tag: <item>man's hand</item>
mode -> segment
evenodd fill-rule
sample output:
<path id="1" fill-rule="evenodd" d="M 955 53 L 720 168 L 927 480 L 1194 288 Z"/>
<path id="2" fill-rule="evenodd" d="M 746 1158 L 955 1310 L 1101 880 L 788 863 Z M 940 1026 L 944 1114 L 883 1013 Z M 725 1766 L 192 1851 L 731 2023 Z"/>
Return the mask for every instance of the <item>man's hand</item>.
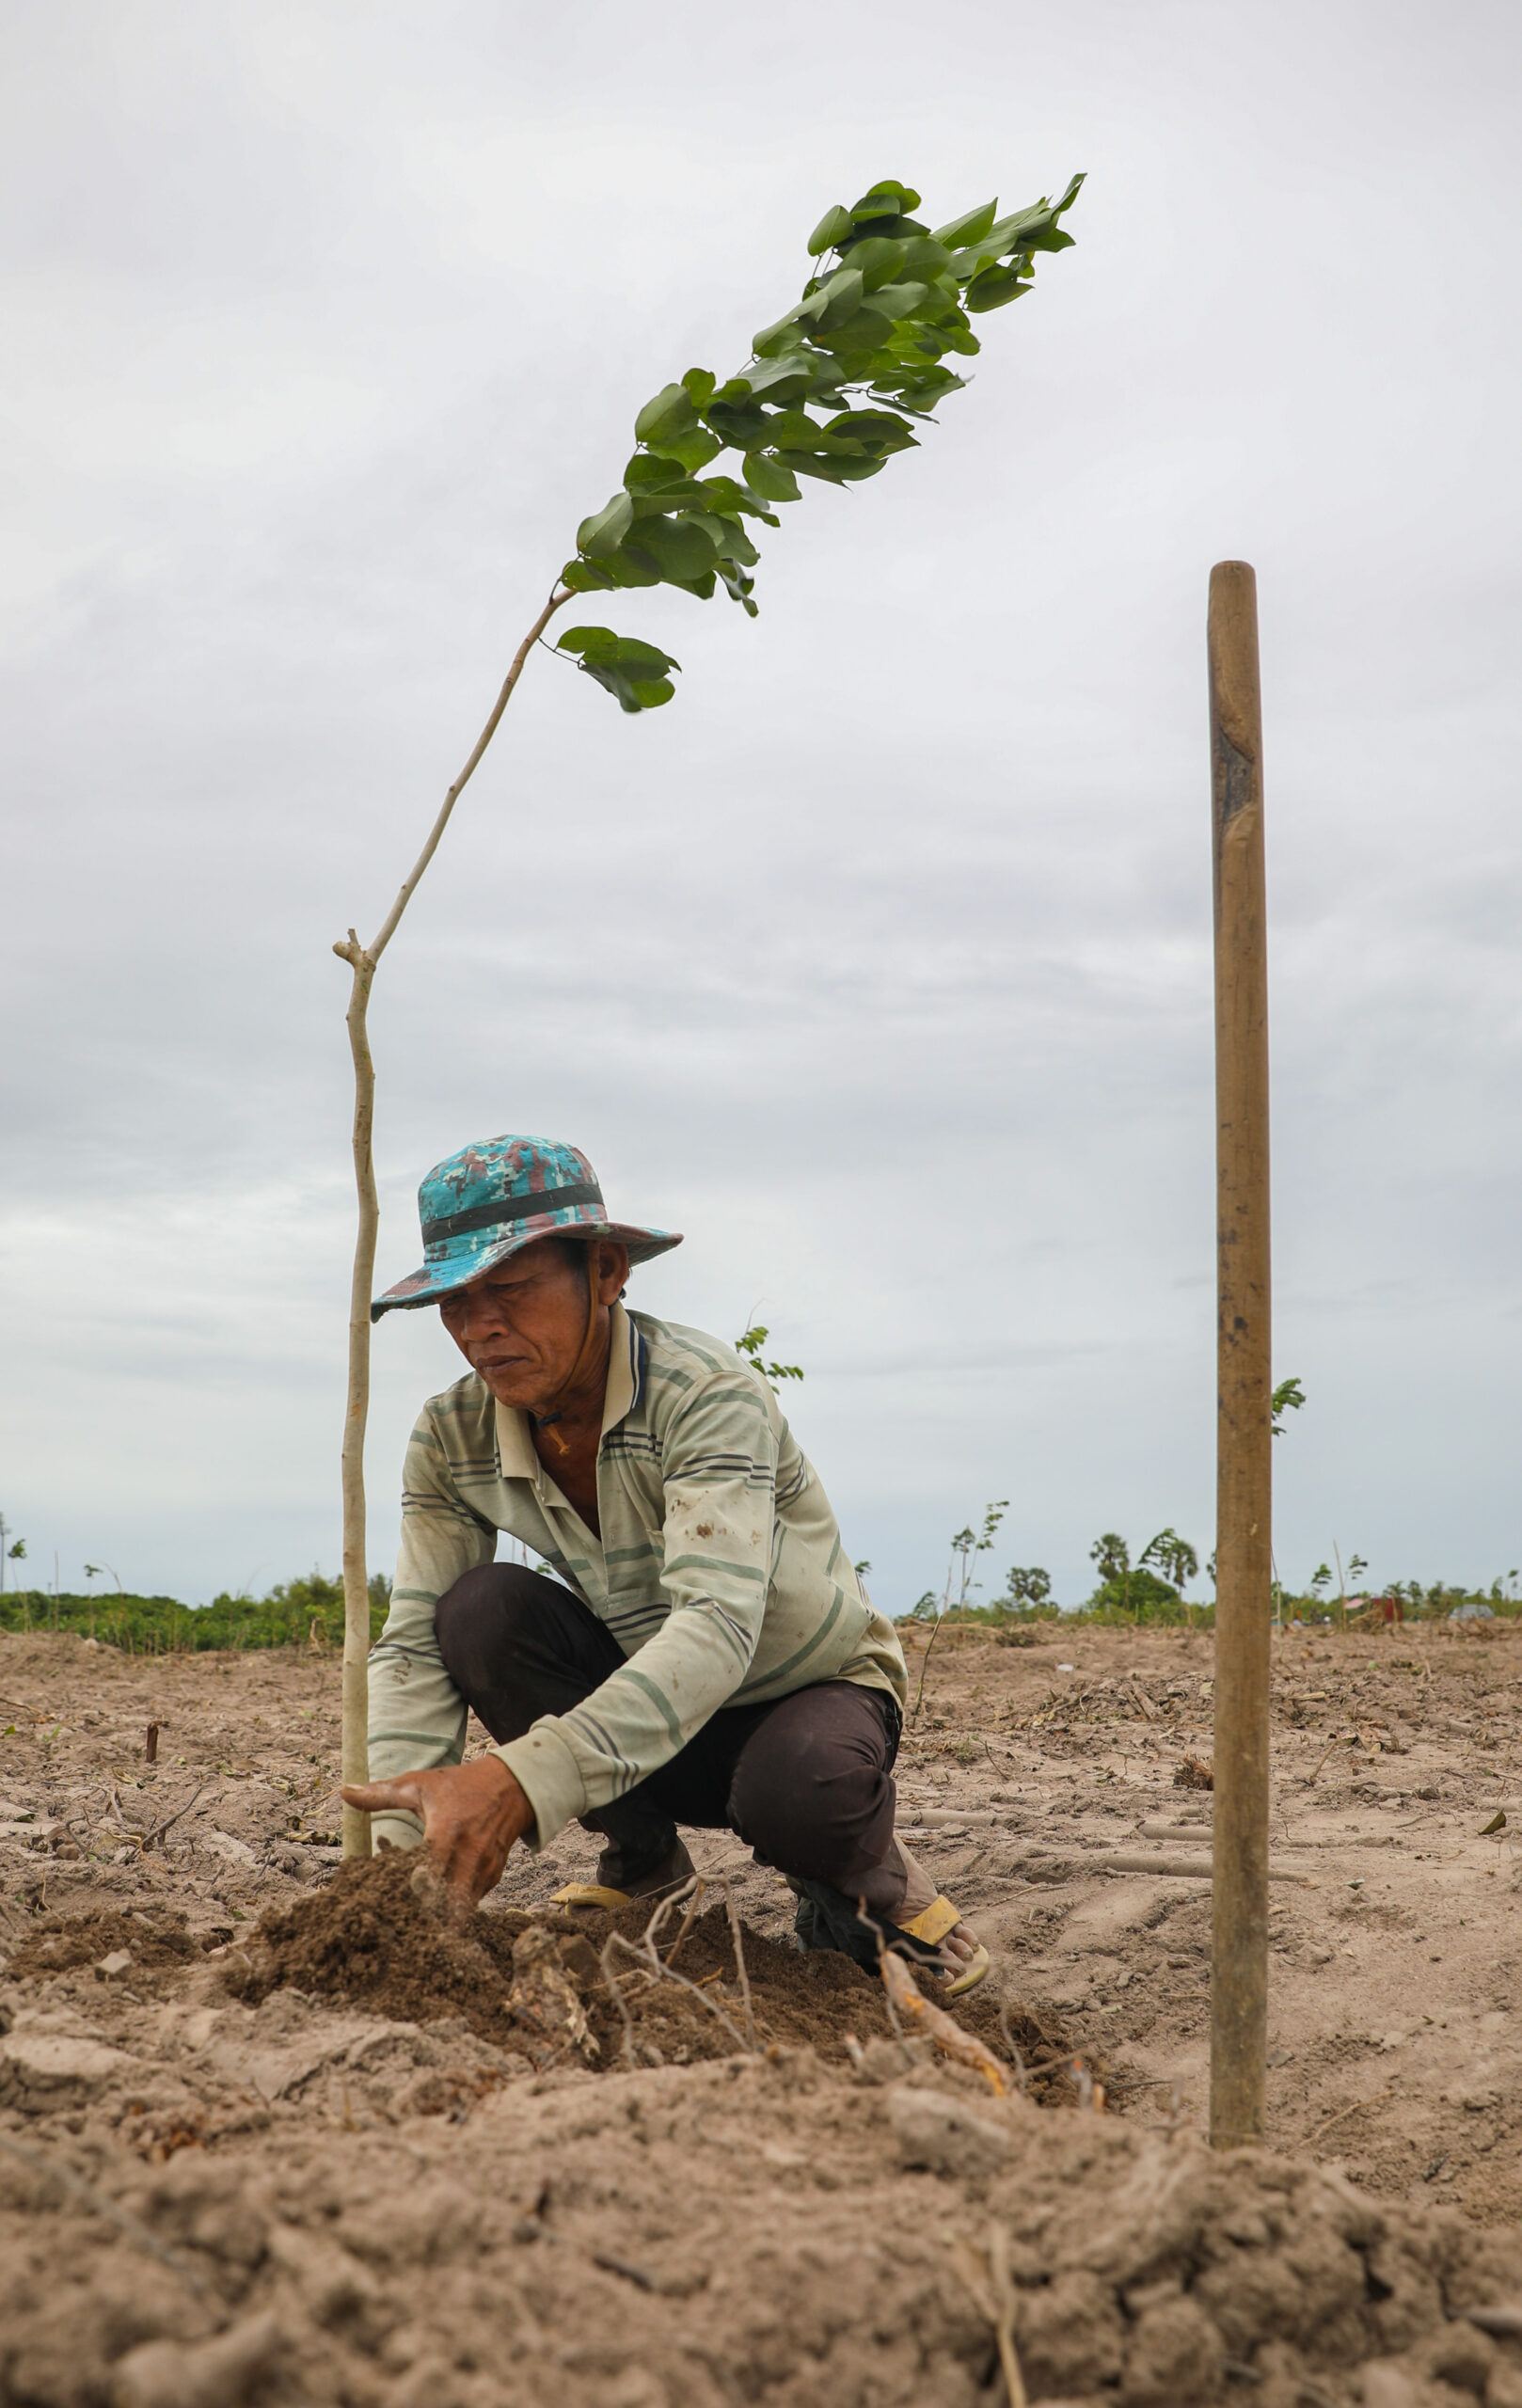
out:
<path id="1" fill-rule="evenodd" d="M 369 1813 L 402 1810 L 417 1813 L 423 1820 L 424 1846 L 442 1875 L 454 1905 L 467 1914 L 499 1879 L 514 1844 L 534 1826 L 534 1811 L 517 1781 L 499 1757 L 488 1754 L 458 1766 L 419 1771 L 362 1785 L 344 1786 L 341 1794 L 347 1804 Z"/>

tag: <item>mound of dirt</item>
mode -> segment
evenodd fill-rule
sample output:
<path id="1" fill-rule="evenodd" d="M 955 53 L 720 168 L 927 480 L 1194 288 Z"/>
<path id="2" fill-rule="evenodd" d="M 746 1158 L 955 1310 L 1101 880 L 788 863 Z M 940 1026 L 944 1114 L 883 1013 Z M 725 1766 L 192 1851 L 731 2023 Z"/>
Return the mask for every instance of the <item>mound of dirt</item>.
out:
<path id="1" fill-rule="evenodd" d="M 645 1955 L 648 1902 L 616 1911 L 481 1911 L 459 1925 L 444 1908 L 436 1880 L 414 1857 L 390 1853 L 341 1865 L 330 1886 L 273 1912 L 232 1955 L 224 1978 L 230 1994 L 254 2006 L 281 1988 L 350 2001 L 408 2023 L 457 2018 L 481 2038 L 527 2057 L 537 2067 L 580 2062 L 598 2070 L 696 2062 L 767 2047 L 810 2047 L 828 2059 L 847 2059 L 848 2046 L 894 2036 L 882 1988 L 872 1973 L 834 1952 L 805 1955 L 740 1923 L 739 1950 L 724 1906 L 670 1918 L 655 1941 L 662 1971 Z M 959 2020 L 1007 2059 L 1013 2045 L 1040 2097 L 1071 2097 L 1070 2049 L 1057 2022 L 977 1991 L 956 2003 Z"/>

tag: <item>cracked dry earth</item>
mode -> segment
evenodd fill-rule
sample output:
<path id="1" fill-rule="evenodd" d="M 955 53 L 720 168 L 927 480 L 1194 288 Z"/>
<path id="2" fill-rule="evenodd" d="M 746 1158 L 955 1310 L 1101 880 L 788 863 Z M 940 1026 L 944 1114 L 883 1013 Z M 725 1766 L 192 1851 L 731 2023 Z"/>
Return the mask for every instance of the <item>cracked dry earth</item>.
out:
<path id="1" fill-rule="evenodd" d="M 1496 1625 L 1479 1640 L 1422 1627 L 1365 1640 L 1317 1633 L 1276 1640 L 1270 2147 L 1215 2157 L 1201 2143 L 1208 2034 L 1209 1795 L 1173 1785 L 1182 1760 L 1210 1753 L 1210 1640 L 1186 1633 L 1070 1631 L 1011 1649 L 942 1637 L 898 1774 L 910 1841 L 990 1941 L 994 1972 L 960 2019 L 1000 2052 L 1000 2005 L 1032 2075 L 1027 2097 L 995 2098 L 978 2076 L 892 2037 L 877 1986 L 840 1961 L 790 1954 L 791 1895 L 724 1834 L 696 1834 L 692 1852 L 742 1918 L 753 2043 L 722 1893 L 709 1892 L 675 1960 L 691 1991 L 640 1969 L 638 1918 L 564 1918 L 547 1895 L 594 1859 L 579 1832 L 515 1869 L 465 1933 L 440 1924 L 409 1860 L 336 1872 L 337 1661 L 293 1654 L 129 1659 L 71 1639 L 0 1638 L 0 2403 L 53 2408 L 223 2408 L 286 2400 L 420 2408 L 681 2408 L 1003 2402 L 999 2331 L 1009 2332 L 1032 2401 L 1419 2408 L 1472 2400 L 1522 2408 L 1522 2123 L 1511 1954 L 1518 1644 Z M 1085 2113 L 1064 2067 L 1076 2049 L 1106 2077 L 1107 2111 Z M 157 1765 L 142 1762 L 147 1721 L 161 1723 Z"/>

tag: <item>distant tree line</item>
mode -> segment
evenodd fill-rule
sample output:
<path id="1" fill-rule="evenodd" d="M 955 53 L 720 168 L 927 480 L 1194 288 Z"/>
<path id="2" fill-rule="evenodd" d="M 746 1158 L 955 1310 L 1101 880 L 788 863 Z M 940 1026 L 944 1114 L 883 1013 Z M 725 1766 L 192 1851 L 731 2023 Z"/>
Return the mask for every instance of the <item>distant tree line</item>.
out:
<path id="1" fill-rule="evenodd" d="M 171 1597 L 124 1593 L 95 1595 L 8 1589 L 0 1598 L 0 1630 L 73 1633 L 132 1654 L 190 1653 L 216 1649 L 257 1649 L 286 1646 L 319 1649 L 341 1646 L 343 1632 L 342 1583 L 315 1573 L 276 1586 L 262 1599 L 223 1592 L 208 1606 L 195 1608 Z M 388 1608 L 390 1582 L 378 1573 L 369 1581 L 372 1638 L 378 1636 Z"/>

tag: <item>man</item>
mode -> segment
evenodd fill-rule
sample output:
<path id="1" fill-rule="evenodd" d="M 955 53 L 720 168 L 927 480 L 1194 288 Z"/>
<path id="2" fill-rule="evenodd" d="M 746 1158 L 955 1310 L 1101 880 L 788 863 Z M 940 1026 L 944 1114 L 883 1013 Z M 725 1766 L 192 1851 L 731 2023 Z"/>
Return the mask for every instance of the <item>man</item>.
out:
<path id="1" fill-rule="evenodd" d="M 952 1995 L 983 1978 L 989 1953 L 895 1837 L 892 1778 L 908 1679 L 896 1634 L 862 1591 L 824 1494 L 765 1380 L 721 1341 L 623 1307 L 628 1269 L 680 1244 L 679 1235 L 609 1220 L 592 1166 L 575 1148 L 508 1135 L 466 1149 L 431 1170 L 420 1191 L 424 1265 L 376 1301 L 372 1315 L 435 1303 L 470 1372 L 423 1408 L 405 1458 L 401 1551 L 388 1622 L 371 1658 L 370 1782 L 342 1794 L 373 1815 L 376 1840 L 428 1845 L 455 1893 L 473 1904 L 497 1882 L 516 1842 L 546 1848 L 573 1818 L 603 1837 L 597 1885 L 559 1893 L 567 1903 L 619 1903 L 668 1890 L 692 1870 L 675 1826 L 732 1829 L 794 1886 L 801 1944 L 840 1948 L 869 1964 L 886 1943 L 928 1963 Z M 493 1561 L 499 1529 L 523 1542 L 558 1577 Z M 471 1708 L 496 1744 L 469 1765 L 460 1762 Z"/>

